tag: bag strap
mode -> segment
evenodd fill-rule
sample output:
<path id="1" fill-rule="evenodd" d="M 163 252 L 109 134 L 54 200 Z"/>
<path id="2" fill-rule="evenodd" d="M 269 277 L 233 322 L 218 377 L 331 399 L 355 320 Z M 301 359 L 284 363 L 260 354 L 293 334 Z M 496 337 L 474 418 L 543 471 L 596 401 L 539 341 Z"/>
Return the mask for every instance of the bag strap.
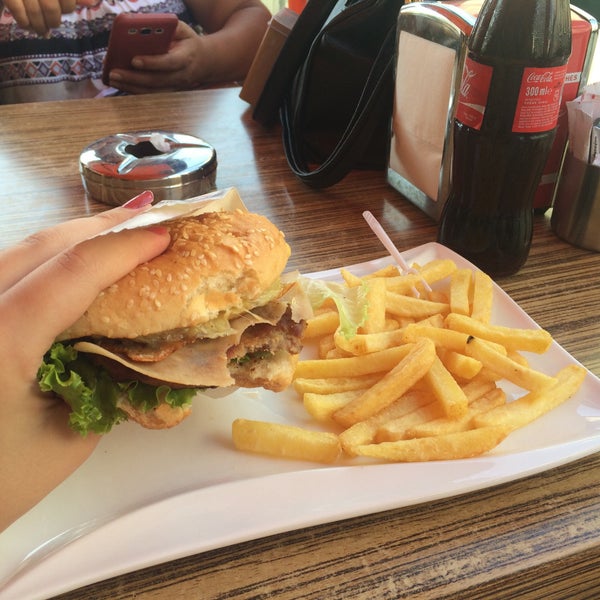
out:
<path id="1" fill-rule="evenodd" d="M 355 110 L 339 141 L 329 156 L 313 170 L 309 168 L 299 141 L 302 136 L 295 133 L 294 120 L 290 104 L 291 100 L 289 94 L 285 96 L 280 113 L 282 122 L 284 147 L 289 166 L 298 178 L 311 187 L 324 188 L 339 182 L 354 167 L 357 158 L 369 144 L 375 125 L 379 121 L 381 113 L 378 109 L 381 102 L 391 101 L 393 90 L 386 90 L 387 85 L 392 81 L 395 34 L 395 28 L 392 27 L 385 38 L 372 67 Z"/>
<path id="2" fill-rule="evenodd" d="M 313 41 L 340 0 L 309 0 L 306 4 L 288 35 L 266 81 L 262 92 L 255 105 L 253 119 L 265 126 L 273 125 L 277 117 L 285 95 L 291 86 L 297 72 L 306 58 L 309 49 Z"/>

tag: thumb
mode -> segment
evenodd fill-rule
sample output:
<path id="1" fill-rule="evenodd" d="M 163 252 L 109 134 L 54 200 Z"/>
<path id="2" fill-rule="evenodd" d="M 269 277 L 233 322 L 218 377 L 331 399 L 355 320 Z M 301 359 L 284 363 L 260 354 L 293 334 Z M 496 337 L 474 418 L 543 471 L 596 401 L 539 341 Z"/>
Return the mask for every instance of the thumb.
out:
<path id="1" fill-rule="evenodd" d="M 42 265 L 5 293 L 0 300 L 0 315 L 4 323 L 9 323 L 13 332 L 27 332 L 15 353 L 20 356 L 26 369 L 36 369 L 43 354 L 50 346 L 58 335 L 77 320 L 85 311 L 100 292 L 127 274 L 137 266 L 150 260 L 165 250 L 169 242 L 169 235 L 166 228 L 158 226 L 145 229 L 126 230 L 118 233 L 101 235 L 73 246 Z M 33 360 L 35 365 L 29 363 Z"/>

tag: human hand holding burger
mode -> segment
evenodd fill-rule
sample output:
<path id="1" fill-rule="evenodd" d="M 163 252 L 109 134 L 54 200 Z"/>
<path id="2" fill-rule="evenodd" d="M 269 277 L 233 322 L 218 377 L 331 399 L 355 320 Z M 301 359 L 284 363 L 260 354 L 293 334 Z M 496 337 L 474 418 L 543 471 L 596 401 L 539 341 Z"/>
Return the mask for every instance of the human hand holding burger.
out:
<path id="1" fill-rule="evenodd" d="M 163 221 L 171 240 L 166 250 L 153 260 L 134 269 L 128 275 L 101 292 L 80 319 L 60 334 L 45 358 L 38 375 L 42 390 L 52 392 L 64 398 L 71 407 L 70 425 L 82 434 L 107 432 L 123 420 L 132 420 L 147 428 L 158 429 L 176 426 L 190 413 L 192 399 L 198 391 L 217 388 L 260 387 L 280 392 L 290 385 L 301 344 L 300 340 L 310 308 L 297 281 L 281 278 L 291 251 L 282 234 L 266 217 L 237 209 L 207 213 Z"/>
<path id="2" fill-rule="evenodd" d="M 290 251 L 281 232 L 265 218 L 240 211 L 213 213 L 120 233 L 88 238 L 132 216 L 131 208 L 121 207 L 98 216 L 60 225 L 0 254 L 0 317 L 4 330 L 0 350 L 5 368 L 1 376 L 5 394 L 0 406 L 0 501 L 3 505 L 0 531 L 35 504 L 88 458 L 100 436 L 122 420 L 133 420 L 148 428 L 173 427 L 190 413 L 192 398 L 199 389 L 222 387 L 265 387 L 278 392 L 291 382 L 307 308 L 297 284 L 281 278 Z"/>
<path id="3" fill-rule="evenodd" d="M 0 385 L 3 391 L 0 404 L 0 531 L 34 505 L 79 466 L 92 452 L 99 438 L 95 435 L 84 437 L 73 431 L 68 424 L 69 407 L 60 399 L 52 398 L 40 391 L 35 377 L 43 356 L 58 334 L 77 320 L 100 292 L 134 268 L 164 251 L 169 242 L 169 234 L 164 227 L 130 231 L 87 239 L 133 216 L 152 200 L 152 194 L 145 194 L 133 201 L 129 208 L 120 207 L 90 218 L 74 220 L 43 231 L 0 253 L 0 365 Z"/>

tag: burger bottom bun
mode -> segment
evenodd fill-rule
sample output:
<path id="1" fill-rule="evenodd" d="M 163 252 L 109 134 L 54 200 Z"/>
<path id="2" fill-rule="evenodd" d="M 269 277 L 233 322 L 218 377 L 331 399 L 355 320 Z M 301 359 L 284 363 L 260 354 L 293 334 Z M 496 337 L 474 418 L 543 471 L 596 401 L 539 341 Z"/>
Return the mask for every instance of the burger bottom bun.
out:
<path id="1" fill-rule="evenodd" d="M 141 411 L 132 406 L 128 401 L 121 401 L 118 406 L 127 414 L 129 419 L 136 422 L 145 428 L 152 429 L 164 429 L 174 427 L 184 420 L 191 412 L 191 406 L 179 407 L 172 407 L 166 403 L 162 403 L 155 408 L 148 411 Z"/>

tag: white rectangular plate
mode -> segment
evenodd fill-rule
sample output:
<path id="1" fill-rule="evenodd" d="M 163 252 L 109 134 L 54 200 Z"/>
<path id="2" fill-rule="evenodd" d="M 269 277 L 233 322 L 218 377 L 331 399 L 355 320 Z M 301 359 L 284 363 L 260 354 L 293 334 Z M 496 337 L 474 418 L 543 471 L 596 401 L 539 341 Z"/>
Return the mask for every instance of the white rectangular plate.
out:
<path id="1" fill-rule="evenodd" d="M 349 462 L 330 467 L 238 453 L 230 441 L 231 422 L 238 417 L 269 420 L 312 426 L 293 390 L 278 394 L 263 391 L 240 390 L 220 398 L 197 397 L 192 415 L 176 429 L 152 432 L 130 423 L 121 424 L 102 440 L 91 459 L 33 509 L 0 535 L 0 600 L 44 598 L 123 573 L 200 552 L 303 527 L 449 497 L 528 476 L 600 451 L 600 380 L 589 372 L 578 394 L 556 410 L 510 436 L 489 455 L 466 460 L 410 464 L 361 464 Z M 497 286 L 493 323 L 517 327 L 538 326 Z M 402 253 L 407 262 L 423 263 L 436 258 L 452 258 L 460 266 L 475 267 L 440 244 L 430 243 Z M 555 342 L 544 356 L 531 356 L 531 365 L 551 374 L 575 360 Z M 392 261 L 387 258 L 349 268 L 359 276 Z M 339 270 L 310 275 L 319 278 L 339 279 Z"/>

